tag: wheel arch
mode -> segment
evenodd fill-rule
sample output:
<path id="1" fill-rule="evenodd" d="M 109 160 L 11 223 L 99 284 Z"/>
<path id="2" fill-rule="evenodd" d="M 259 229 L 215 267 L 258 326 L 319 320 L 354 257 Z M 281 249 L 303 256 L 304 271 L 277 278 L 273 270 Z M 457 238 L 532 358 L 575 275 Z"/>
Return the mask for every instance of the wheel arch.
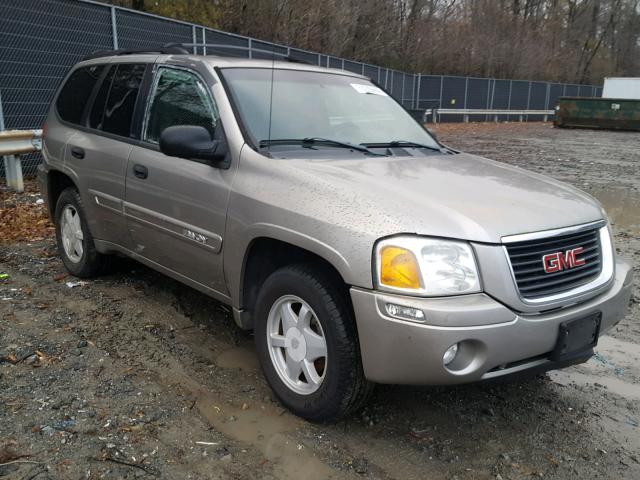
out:
<path id="1" fill-rule="evenodd" d="M 53 223 L 55 223 L 55 211 L 57 202 L 60 195 L 66 188 L 72 187 L 79 191 L 77 184 L 69 175 L 59 170 L 52 169 L 47 174 L 47 198 L 48 212 Z"/>
<path id="2" fill-rule="evenodd" d="M 236 321 L 242 328 L 249 329 L 253 328 L 253 312 L 260 287 L 269 275 L 280 268 L 288 265 L 305 263 L 321 269 L 332 277 L 345 295 L 349 305 L 352 305 L 349 296 L 349 276 L 344 274 L 348 266 L 346 260 L 334 250 L 321 249 L 319 253 L 317 247 L 313 250 L 270 235 L 262 235 L 253 238 L 247 246 L 243 257 L 238 289 L 238 308 L 236 314 Z"/>

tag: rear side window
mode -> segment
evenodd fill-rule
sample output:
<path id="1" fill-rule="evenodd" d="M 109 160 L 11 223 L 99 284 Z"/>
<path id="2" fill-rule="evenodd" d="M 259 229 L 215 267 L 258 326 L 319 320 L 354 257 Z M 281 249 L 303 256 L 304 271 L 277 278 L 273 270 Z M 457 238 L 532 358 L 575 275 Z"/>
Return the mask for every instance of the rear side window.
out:
<path id="1" fill-rule="evenodd" d="M 116 66 L 112 66 L 106 75 L 98 91 L 93 103 L 88 122 L 90 127 L 96 129 L 102 129 L 105 107 L 111 86 L 113 76 L 116 70 Z"/>
<path id="2" fill-rule="evenodd" d="M 201 126 L 207 129 L 213 138 L 214 131 L 218 117 L 215 106 L 204 84 L 195 74 L 179 69 L 161 68 L 158 73 L 156 84 L 148 113 L 146 129 L 144 139 L 153 143 L 157 143 L 163 130 L 170 126 L 189 125 Z"/>
<path id="3" fill-rule="evenodd" d="M 56 103 L 57 112 L 62 120 L 76 124 L 80 124 L 84 110 L 89 100 L 91 94 L 104 68 L 104 65 L 93 65 L 86 67 L 82 67 L 74 71 L 70 76 L 61 90 Z"/>
<path id="4" fill-rule="evenodd" d="M 100 122 L 101 130 L 118 135 L 128 137 L 131 130 L 132 119 L 139 90 L 141 86 L 144 73 L 146 66 L 143 64 L 118 64 L 113 76 L 108 93 L 106 104 Z M 92 112 L 90 121 L 94 120 L 94 112 Z M 96 113 L 96 117 L 100 114 Z"/>

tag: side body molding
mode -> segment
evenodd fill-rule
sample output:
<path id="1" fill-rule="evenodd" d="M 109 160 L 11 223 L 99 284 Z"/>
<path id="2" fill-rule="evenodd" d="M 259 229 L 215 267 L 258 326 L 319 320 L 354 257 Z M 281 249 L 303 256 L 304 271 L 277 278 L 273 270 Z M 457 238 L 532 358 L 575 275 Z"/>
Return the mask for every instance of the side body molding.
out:
<path id="1" fill-rule="evenodd" d="M 172 235 L 179 239 L 198 245 L 205 249 L 217 254 L 221 252 L 222 246 L 222 237 L 215 233 L 203 229 L 182 221 L 134 204 L 127 201 L 123 202 L 124 210 L 124 215 L 129 219 L 144 224 L 153 228 Z"/>

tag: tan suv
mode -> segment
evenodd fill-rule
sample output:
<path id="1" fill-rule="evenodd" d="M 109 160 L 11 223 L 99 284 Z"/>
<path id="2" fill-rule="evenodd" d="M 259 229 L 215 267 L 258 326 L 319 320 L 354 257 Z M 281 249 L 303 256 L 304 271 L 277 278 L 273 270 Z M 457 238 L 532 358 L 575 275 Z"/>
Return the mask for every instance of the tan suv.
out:
<path id="1" fill-rule="evenodd" d="M 592 197 L 558 181 L 444 147 L 385 92 L 364 76 L 287 61 L 236 59 L 192 55 L 176 46 L 152 52 L 109 52 L 78 63 L 68 75 L 53 102 L 46 123 L 40 179 L 55 223 L 60 253 L 69 272 L 80 277 L 95 276 L 108 264 L 111 253 L 129 256 L 231 306 L 238 326 L 255 331 L 256 347 L 266 379 L 284 405 L 309 420 L 334 420 L 363 403 L 373 383 L 450 384 L 487 380 L 523 371 L 542 371 L 584 361 L 592 355 L 599 336 L 622 319 L 630 297 L 632 274 L 629 265 L 616 258 L 605 213 Z"/>

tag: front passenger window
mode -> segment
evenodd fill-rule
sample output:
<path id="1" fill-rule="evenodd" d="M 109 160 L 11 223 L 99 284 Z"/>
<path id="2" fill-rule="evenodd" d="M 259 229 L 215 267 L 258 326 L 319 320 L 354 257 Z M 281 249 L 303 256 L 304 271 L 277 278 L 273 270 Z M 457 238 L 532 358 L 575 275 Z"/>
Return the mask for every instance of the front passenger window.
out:
<path id="1" fill-rule="evenodd" d="M 150 142 L 157 143 L 163 130 L 168 127 L 182 125 L 195 125 L 204 127 L 210 132 L 212 139 L 218 116 L 214 104 L 205 86 L 196 75 L 183 70 L 168 68 L 160 68 L 148 111 L 144 139 Z"/>

